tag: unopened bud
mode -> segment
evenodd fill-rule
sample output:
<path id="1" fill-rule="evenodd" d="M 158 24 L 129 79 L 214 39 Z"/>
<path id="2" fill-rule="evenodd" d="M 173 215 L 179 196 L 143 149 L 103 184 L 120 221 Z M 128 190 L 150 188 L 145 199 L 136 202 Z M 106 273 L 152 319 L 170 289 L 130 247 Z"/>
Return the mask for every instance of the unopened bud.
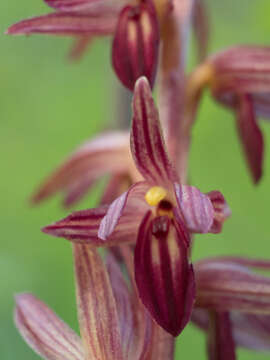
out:
<path id="1" fill-rule="evenodd" d="M 135 6 L 126 6 L 120 13 L 112 48 L 112 61 L 114 69 L 120 80 L 126 87 L 133 91 L 134 85 L 137 79 L 141 76 L 146 76 L 152 88 L 153 87 L 157 68 L 159 41 L 159 26 L 155 8 L 150 0 L 146 0 Z"/>

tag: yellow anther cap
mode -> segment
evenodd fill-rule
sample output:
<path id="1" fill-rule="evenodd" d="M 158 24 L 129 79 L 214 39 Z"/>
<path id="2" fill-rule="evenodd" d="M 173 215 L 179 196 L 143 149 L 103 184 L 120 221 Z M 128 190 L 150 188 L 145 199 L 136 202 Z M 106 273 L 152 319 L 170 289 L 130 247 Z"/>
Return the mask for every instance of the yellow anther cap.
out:
<path id="1" fill-rule="evenodd" d="M 159 204 L 158 203 L 166 197 L 167 193 L 167 192 L 164 188 L 157 186 L 153 186 L 155 187 L 150 188 L 146 194 L 145 197 L 146 202 L 151 206 L 155 206 Z"/>

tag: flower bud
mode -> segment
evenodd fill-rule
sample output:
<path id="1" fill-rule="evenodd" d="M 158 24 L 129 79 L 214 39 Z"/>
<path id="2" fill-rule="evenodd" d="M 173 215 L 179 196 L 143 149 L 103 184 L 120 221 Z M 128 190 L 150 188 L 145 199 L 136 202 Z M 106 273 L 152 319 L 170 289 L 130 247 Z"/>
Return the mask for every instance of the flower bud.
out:
<path id="1" fill-rule="evenodd" d="M 153 87 L 157 68 L 159 41 L 159 26 L 156 11 L 151 0 L 143 0 L 138 6 L 127 6 L 121 11 L 115 33 L 112 50 L 112 61 L 115 71 L 123 85 L 133 91 L 134 85 L 137 79 L 141 76 L 146 76 L 152 88 Z"/>

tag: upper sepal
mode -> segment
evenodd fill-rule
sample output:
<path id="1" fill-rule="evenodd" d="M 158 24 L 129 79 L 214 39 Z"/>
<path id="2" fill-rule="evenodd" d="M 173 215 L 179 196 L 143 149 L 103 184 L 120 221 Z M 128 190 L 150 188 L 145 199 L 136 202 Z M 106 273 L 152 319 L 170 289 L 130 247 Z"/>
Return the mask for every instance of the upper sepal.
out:
<path id="1" fill-rule="evenodd" d="M 120 13 L 114 37 L 112 51 L 112 62 L 116 73 L 124 86 L 133 91 L 136 80 L 141 76 L 146 76 L 152 88 L 153 87 L 157 68 L 159 44 L 159 27 L 158 20 L 155 8 L 151 0 L 143 0 L 137 6 L 127 5 Z"/>
<path id="2" fill-rule="evenodd" d="M 189 235 L 184 225 L 181 226 L 166 216 L 152 218 L 152 214 L 150 210 L 145 216 L 142 222 L 139 231 L 135 251 L 135 278 L 141 300 L 157 323 L 173 336 L 179 335 L 186 325 L 189 320 L 195 297 L 195 287 L 193 271 L 188 259 L 188 249 L 186 245 L 189 241 Z"/>
<path id="3" fill-rule="evenodd" d="M 167 152 L 159 119 L 158 111 L 154 102 L 149 84 L 146 78 L 142 76 L 136 83 L 134 91 L 133 104 L 133 115 L 130 139 L 132 156 L 138 169 L 142 175 L 148 182 L 153 184 L 162 185 L 166 188 L 168 184 L 177 179 L 176 174 L 170 161 Z"/>

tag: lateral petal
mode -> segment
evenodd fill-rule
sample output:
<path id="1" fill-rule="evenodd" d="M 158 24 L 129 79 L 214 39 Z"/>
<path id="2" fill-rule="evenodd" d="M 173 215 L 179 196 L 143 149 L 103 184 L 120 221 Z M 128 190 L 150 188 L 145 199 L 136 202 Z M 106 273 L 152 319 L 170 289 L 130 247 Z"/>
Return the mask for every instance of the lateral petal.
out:
<path id="1" fill-rule="evenodd" d="M 150 186 L 145 182 L 138 182 L 131 186 L 129 190 L 124 193 L 115 200 L 110 205 L 106 214 L 102 220 L 98 232 L 98 237 L 103 240 L 106 240 L 109 236 L 113 234 L 119 222 L 126 212 L 127 215 L 126 220 L 124 218 L 121 220 L 127 224 L 129 219 L 134 224 L 134 228 L 136 224 L 137 226 L 136 215 L 140 217 L 144 215 L 148 207 L 148 206 L 144 198 L 145 195 Z M 132 220 L 132 215 L 134 217 Z"/>
<path id="2" fill-rule="evenodd" d="M 74 262 L 76 278 L 76 289 L 78 308 L 78 317 L 80 326 L 80 330 L 86 353 L 86 357 L 92 359 L 109 360 L 107 359 L 118 360 L 123 359 L 121 346 L 119 322 L 116 305 L 108 274 L 102 261 L 96 250 L 84 245 L 74 244 Z"/>
<path id="3" fill-rule="evenodd" d="M 135 251 L 135 278 L 141 300 L 157 323 L 165 330 L 174 336 L 179 335 L 186 325 L 189 320 L 195 297 L 195 287 L 193 270 L 188 260 L 188 250 L 186 246 L 189 235 L 184 226 L 181 227 L 174 223 L 166 216 L 157 217 L 153 218 L 150 210 L 145 216 L 141 224 L 138 235 Z"/>
<path id="4" fill-rule="evenodd" d="M 66 324 L 45 304 L 38 299 L 34 295 L 27 293 L 16 295 L 15 323 L 18 329 L 25 340 L 33 350 L 47 360 L 61 360 L 65 359 L 70 360 L 84 360 L 85 358 L 81 340 L 77 334 Z"/>
<path id="5" fill-rule="evenodd" d="M 83 14 L 79 14 L 64 12 L 57 12 L 41 16 L 23 20 L 9 27 L 5 33 L 15 35 L 39 33 L 54 35 L 63 35 L 67 36 L 80 35 L 95 35 L 99 36 L 112 34 L 114 30 L 116 21 L 115 17 L 105 16 L 106 17 L 91 16 L 93 17 Z"/>
<path id="6" fill-rule="evenodd" d="M 195 275 L 197 290 L 196 306 L 219 311 L 237 311 L 255 314 L 270 314 L 270 278 L 254 273 L 244 266 L 231 262 L 222 262 L 213 258 L 196 263 L 195 268 Z"/>
<path id="7" fill-rule="evenodd" d="M 209 197 L 199 191 L 196 187 L 177 184 L 179 183 L 174 183 L 175 194 L 179 209 L 182 216 L 189 231 L 196 233 L 205 233 L 209 232 L 213 224 L 215 214 L 214 209 Z"/>
<path id="8" fill-rule="evenodd" d="M 210 315 L 210 322 L 209 320 L 210 325 L 208 331 L 208 350 L 209 360 L 236 360 L 235 345 L 232 332 L 232 326 L 230 318 L 230 314 L 227 312 L 211 312 Z"/>
<path id="9" fill-rule="evenodd" d="M 259 127 L 256 122 L 253 104 L 250 95 L 243 95 L 239 96 L 239 100 L 238 105 L 236 110 L 237 114 L 237 119 L 236 123 L 239 137 L 242 144 L 246 160 L 250 170 L 254 182 L 257 183 L 260 179 L 262 175 L 263 154 L 264 148 L 264 143 L 262 133 Z"/>
<path id="10" fill-rule="evenodd" d="M 86 192 L 97 179 L 108 173 L 117 173 L 126 172 L 129 160 L 128 139 L 128 133 L 124 132 L 111 132 L 99 136 L 87 142 L 80 147 L 65 160 L 40 186 L 33 196 L 31 201 L 38 203 L 60 191 L 66 193 L 65 205 L 71 205 Z"/>
<path id="11" fill-rule="evenodd" d="M 133 116 L 131 134 L 131 150 L 134 160 L 139 171 L 148 182 L 156 184 L 167 184 L 178 179 L 175 172 L 168 157 L 160 124 L 158 112 L 153 100 L 150 87 L 146 78 L 143 77 L 136 81 L 134 92 L 133 103 Z"/>

